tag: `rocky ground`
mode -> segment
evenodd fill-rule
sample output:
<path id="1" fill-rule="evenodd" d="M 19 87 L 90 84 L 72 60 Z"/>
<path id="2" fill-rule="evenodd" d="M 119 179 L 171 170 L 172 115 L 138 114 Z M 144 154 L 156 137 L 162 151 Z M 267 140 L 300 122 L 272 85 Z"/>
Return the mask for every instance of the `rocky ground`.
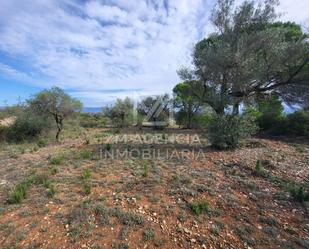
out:
<path id="1" fill-rule="evenodd" d="M 286 138 L 276 139 L 255 138 L 247 141 L 243 148 L 233 151 L 221 151 L 211 148 L 203 135 L 204 131 L 166 130 L 156 134 L 149 130 L 134 130 L 120 131 L 101 129 L 89 129 L 83 136 L 77 135 L 73 138 L 64 139 L 61 143 L 39 144 L 34 146 L 18 147 L 3 144 L 0 154 L 0 248 L 175 248 L 309 248 L 309 230 L 308 203 L 299 198 L 299 188 L 308 192 L 309 166 L 309 143 L 304 139 Z M 139 153 L 142 149 L 168 151 L 169 158 L 143 158 Z M 129 151 L 129 157 L 112 159 L 105 157 L 118 149 L 120 151 Z M 16 192 L 21 185 L 26 186 L 25 194 L 19 202 Z M 125 138 L 121 135 L 132 135 Z"/>

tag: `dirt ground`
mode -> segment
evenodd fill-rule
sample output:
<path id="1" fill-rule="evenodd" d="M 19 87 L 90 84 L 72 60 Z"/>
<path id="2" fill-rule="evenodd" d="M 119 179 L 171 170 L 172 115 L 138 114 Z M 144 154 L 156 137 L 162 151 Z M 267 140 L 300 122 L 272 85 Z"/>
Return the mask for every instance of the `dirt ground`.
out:
<path id="1" fill-rule="evenodd" d="M 32 148 L 15 148 L 10 145 L 2 146 L 0 153 L 0 248 L 168 248 L 309 248 L 309 228 L 308 203 L 295 200 L 290 191 L 293 186 L 302 186 L 307 190 L 309 183 L 309 141 L 299 138 L 287 138 L 275 139 L 255 138 L 246 142 L 242 148 L 234 151 L 220 151 L 210 147 L 202 131 L 191 131 L 176 129 L 160 131 L 159 135 L 150 130 L 126 130 L 88 129 L 84 135 L 65 139 L 59 143 L 53 143 Z M 28 186 L 25 197 L 19 204 L 9 200 L 14 188 L 32 176 L 45 181 L 35 180 Z M 122 158 L 110 158 L 115 151 L 127 151 L 129 156 Z M 165 153 L 160 156 L 149 155 L 149 150 L 155 153 L 159 150 Z M 262 164 L 262 170 L 256 170 L 257 160 Z M 138 153 L 145 149 L 146 157 Z"/>

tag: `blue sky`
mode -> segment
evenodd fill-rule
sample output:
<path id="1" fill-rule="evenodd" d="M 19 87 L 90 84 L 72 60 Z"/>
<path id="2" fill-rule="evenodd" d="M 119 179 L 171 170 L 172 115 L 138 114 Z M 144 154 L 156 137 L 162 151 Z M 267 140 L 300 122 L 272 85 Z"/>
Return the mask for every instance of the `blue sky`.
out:
<path id="1" fill-rule="evenodd" d="M 190 57 L 194 43 L 213 31 L 209 21 L 209 13 L 214 4 L 214 0 L 76 0 L 1 0 L 0 12 L 0 105 L 16 103 L 19 98 L 23 100 L 40 90 L 55 85 L 63 88 L 74 97 L 81 99 L 85 106 L 101 106 L 124 96 L 156 94 L 169 92 L 175 84 L 180 81 L 175 71 L 182 66 L 189 66 L 191 61 Z M 281 20 L 292 20 L 309 28 L 309 10 L 307 0 L 282 0 L 279 10 L 282 14 Z"/>

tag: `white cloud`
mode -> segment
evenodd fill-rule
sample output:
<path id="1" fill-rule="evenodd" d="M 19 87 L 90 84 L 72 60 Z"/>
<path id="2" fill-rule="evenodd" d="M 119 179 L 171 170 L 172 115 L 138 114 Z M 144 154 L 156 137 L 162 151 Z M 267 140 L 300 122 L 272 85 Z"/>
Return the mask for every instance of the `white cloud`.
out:
<path id="1" fill-rule="evenodd" d="M 88 1 L 70 0 L 55 1 L 51 0 L 10 0 L 1 2 L 0 17 L 0 52 L 4 52 L 35 74 L 31 75 L 25 71 L 21 71 L 18 80 L 22 74 L 26 83 L 48 87 L 55 84 L 66 89 L 74 89 L 76 96 L 85 99 L 93 98 L 98 103 L 128 93 L 124 91 L 112 95 L 104 90 L 119 89 L 140 89 L 144 92 L 168 92 L 179 81 L 176 71 L 181 65 L 188 65 L 191 61 L 190 55 L 194 43 L 200 39 L 212 29 L 207 25 L 208 17 L 213 1 L 207 0 L 170 0 L 152 1 L 136 0 L 132 1 L 124 0 L 92 0 Z M 308 10 L 301 0 L 284 0 L 279 10 L 289 12 L 288 18 L 301 22 L 308 18 Z M 4 70 L 0 71 L 9 77 L 16 78 L 19 69 L 10 68 L 16 72 L 10 74 Z M 7 61 L 0 60 L 2 70 Z M 41 75 L 44 80 L 39 77 L 34 75 Z"/>

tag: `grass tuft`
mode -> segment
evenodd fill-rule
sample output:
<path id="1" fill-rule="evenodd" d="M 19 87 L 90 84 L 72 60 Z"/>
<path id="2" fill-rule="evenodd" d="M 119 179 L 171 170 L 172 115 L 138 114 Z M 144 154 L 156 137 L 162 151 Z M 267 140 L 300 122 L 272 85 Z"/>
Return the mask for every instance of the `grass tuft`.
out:
<path id="1" fill-rule="evenodd" d="M 201 202 L 193 203 L 192 202 L 189 206 L 191 210 L 195 215 L 199 215 L 208 211 L 209 211 L 209 206 L 208 202 L 204 201 Z"/>

